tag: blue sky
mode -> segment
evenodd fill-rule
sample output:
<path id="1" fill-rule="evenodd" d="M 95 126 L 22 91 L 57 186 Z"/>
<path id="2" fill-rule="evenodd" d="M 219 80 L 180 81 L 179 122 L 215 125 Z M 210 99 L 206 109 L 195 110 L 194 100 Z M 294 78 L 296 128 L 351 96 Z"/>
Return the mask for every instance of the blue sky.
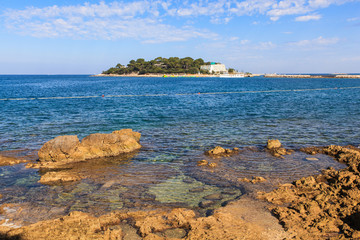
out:
<path id="1" fill-rule="evenodd" d="M 360 0 L 232 0 L 228 1 L 216 0 L 191 1 L 169 0 L 100 1 L 64 0 L 60 1 L 48 0 L 0 0 L 0 74 L 88 74 L 99 73 L 119 63 L 126 64 L 132 59 L 143 58 L 149 60 L 158 57 L 201 57 L 206 61 L 221 62 L 234 69 L 257 73 L 360 73 Z"/>

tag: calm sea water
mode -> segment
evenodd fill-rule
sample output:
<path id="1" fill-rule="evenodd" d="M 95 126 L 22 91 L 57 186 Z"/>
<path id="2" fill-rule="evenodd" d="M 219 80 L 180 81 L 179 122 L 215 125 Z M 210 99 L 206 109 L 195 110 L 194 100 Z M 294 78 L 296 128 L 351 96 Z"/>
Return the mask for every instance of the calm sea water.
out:
<path id="1" fill-rule="evenodd" d="M 130 128 L 142 134 L 141 142 L 144 147 L 141 151 L 123 161 L 81 166 L 99 177 L 82 181 L 79 189 L 79 184 L 64 187 L 60 186 L 43 186 L 37 183 L 40 175 L 36 170 L 26 170 L 23 165 L 0 168 L 0 193 L 6 196 L 1 202 L 22 202 L 31 200 L 40 206 L 55 202 L 61 206 L 71 201 L 72 206 L 66 205 L 66 211 L 79 207 L 89 209 L 92 203 L 105 199 L 107 210 L 127 205 L 129 199 L 141 199 L 144 203 L 149 196 L 140 195 L 147 191 L 152 203 L 178 203 L 196 206 L 198 198 L 191 202 L 181 197 L 191 187 L 206 186 L 206 193 L 216 192 L 219 180 L 224 183 L 220 173 L 210 178 L 208 172 L 202 175 L 193 170 L 196 160 L 204 158 L 203 151 L 218 145 L 225 147 L 263 147 L 268 139 L 279 138 L 285 147 L 294 149 L 306 146 L 360 144 L 360 79 L 283 79 L 258 77 L 238 79 L 210 78 L 108 78 L 85 76 L 67 76 L 0 76 L 0 151 L 24 150 L 24 154 L 32 151 L 36 151 L 47 141 L 59 135 L 76 134 L 81 138 L 89 134 L 98 132 L 107 133 L 124 128 Z M 244 175 L 272 173 L 294 175 L 288 171 L 293 170 L 301 175 L 315 172 L 334 163 L 328 159 L 311 164 L 304 161 L 304 156 L 298 153 L 283 162 L 269 161 L 269 156 L 262 152 L 257 154 L 245 153 L 240 159 L 233 159 L 225 163 L 235 171 L 240 177 Z M 105 183 L 115 179 L 121 173 L 123 183 L 118 179 L 107 185 L 116 189 L 115 193 L 109 196 L 101 192 Z M 130 185 L 136 185 L 139 192 L 135 197 L 127 191 Z M 170 196 L 169 190 L 181 185 L 178 196 Z M 188 186 L 182 186 L 179 182 L 191 177 L 187 182 Z M 53 197 L 39 198 L 40 192 Z M 145 175 L 144 179 L 132 177 L 140 174 Z M 18 187 L 25 189 L 23 195 L 18 192 Z M 65 192 L 71 195 L 67 197 L 61 196 Z M 253 163 L 246 166 L 246 161 Z M 116 172 L 108 173 L 110 169 Z M 127 178 L 124 184 L 124 174 Z M 99 195 L 93 196 L 94 191 Z"/>

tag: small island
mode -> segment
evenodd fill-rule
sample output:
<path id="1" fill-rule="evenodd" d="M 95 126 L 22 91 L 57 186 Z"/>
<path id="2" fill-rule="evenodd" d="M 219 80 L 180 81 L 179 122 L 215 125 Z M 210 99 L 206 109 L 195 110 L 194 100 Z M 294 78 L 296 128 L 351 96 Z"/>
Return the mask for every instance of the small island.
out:
<path id="1" fill-rule="evenodd" d="M 232 75 L 239 74 L 235 69 L 231 68 L 226 69 L 225 65 L 220 63 L 214 62 L 205 62 L 202 58 L 194 59 L 190 57 L 181 58 L 177 57 L 173 57 L 167 58 L 158 57 L 154 59 L 149 61 L 142 58 L 135 60 L 131 60 L 126 66 L 119 63 L 114 67 L 112 67 L 107 70 L 96 76 L 143 76 L 150 77 L 148 76 L 161 77 L 178 77 L 182 76 L 207 77 L 213 77 L 228 74 Z M 251 73 L 246 73 L 247 77 Z M 242 73 L 240 73 L 244 76 L 246 75 Z"/>

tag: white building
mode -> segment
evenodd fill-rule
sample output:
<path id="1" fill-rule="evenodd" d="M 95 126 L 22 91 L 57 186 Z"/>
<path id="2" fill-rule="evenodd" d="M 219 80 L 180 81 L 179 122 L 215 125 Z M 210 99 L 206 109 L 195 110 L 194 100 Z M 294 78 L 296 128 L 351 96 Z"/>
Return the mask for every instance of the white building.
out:
<path id="1" fill-rule="evenodd" d="M 202 70 L 206 70 L 210 72 L 209 73 L 221 74 L 226 73 L 227 73 L 227 72 L 226 68 L 224 64 L 214 63 L 209 64 L 211 65 L 203 65 L 199 68 Z"/>

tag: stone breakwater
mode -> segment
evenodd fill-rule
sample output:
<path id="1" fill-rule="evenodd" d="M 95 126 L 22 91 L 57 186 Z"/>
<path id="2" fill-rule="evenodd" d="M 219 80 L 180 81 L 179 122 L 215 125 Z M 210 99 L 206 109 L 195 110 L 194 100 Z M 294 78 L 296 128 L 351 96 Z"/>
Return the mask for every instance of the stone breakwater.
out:
<path id="1" fill-rule="evenodd" d="M 360 78 L 360 75 L 341 74 L 336 74 L 322 75 L 318 75 L 300 74 L 265 74 L 264 77 L 271 78 Z"/>

